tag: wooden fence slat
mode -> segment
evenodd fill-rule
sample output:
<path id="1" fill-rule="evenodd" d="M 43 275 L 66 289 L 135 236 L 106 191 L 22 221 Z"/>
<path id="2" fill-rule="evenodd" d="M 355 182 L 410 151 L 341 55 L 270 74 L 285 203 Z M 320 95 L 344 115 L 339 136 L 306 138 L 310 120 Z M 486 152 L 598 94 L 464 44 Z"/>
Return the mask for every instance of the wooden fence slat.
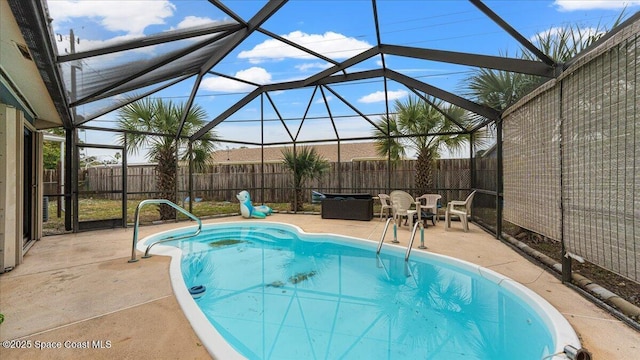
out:
<path id="1" fill-rule="evenodd" d="M 216 164 L 209 166 L 206 172 L 193 174 L 193 189 L 195 197 L 213 201 L 235 201 L 235 194 L 244 189 L 251 191 L 253 200 L 257 202 L 290 202 L 291 173 L 283 163 L 256 164 Z M 399 188 L 415 194 L 415 160 L 404 160 L 391 165 L 391 189 L 388 189 L 388 162 L 384 160 L 365 160 L 339 163 L 330 163 L 330 170 L 318 179 L 308 181 L 305 185 L 305 201 L 310 201 L 310 190 L 325 192 L 361 192 L 375 195 Z M 460 199 L 466 196 L 467 192 L 458 190 L 471 188 L 471 177 L 468 159 L 440 159 L 436 162 L 434 183 L 443 196 L 442 202 L 446 203 L 449 199 Z M 82 190 L 100 193 L 121 190 L 122 169 L 118 166 L 101 166 L 87 169 L 81 173 Z M 154 165 L 135 165 L 128 168 L 127 185 L 130 199 L 148 198 L 154 196 L 156 180 Z M 482 174 L 481 186 L 495 186 L 495 158 L 484 158 L 476 161 L 476 174 Z M 178 188 L 181 193 L 179 198 L 187 198 L 188 180 L 188 167 L 181 167 L 178 172 Z M 46 184 L 56 184 L 56 170 L 45 170 Z M 107 198 L 119 198 L 118 194 L 102 194 Z M 262 171 L 264 171 L 264 196 L 260 190 L 262 185 Z"/>

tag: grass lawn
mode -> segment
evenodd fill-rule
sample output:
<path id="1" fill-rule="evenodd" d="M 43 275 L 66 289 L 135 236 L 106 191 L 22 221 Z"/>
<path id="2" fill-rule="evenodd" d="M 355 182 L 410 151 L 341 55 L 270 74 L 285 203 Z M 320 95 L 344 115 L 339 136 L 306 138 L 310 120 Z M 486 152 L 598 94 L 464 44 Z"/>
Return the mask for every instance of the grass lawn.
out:
<path id="1" fill-rule="evenodd" d="M 118 219 L 122 217 L 121 204 L 121 200 L 91 199 L 84 199 L 79 202 L 79 222 L 86 221 L 108 219 Z M 224 215 L 237 214 L 240 212 L 239 203 L 235 202 L 225 202 L 202 201 L 193 203 L 192 213 L 198 217 L 207 217 L 219 215 Z M 57 216 L 57 202 L 51 201 L 48 208 L 48 221 L 43 223 L 43 229 L 46 235 L 64 232 L 64 211 L 59 219 Z M 140 212 L 140 224 L 147 224 L 160 220 L 158 209 L 158 205 L 150 204 L 143 207 Z M 129 200 L 127 203 L 127 223 L 133 224 L 136 208 L 142 200 Z M 290 204 L 286 203 L 267 203 L 273 210 L 281 212 L 290 210 Z M 304 212 L 320 212 L 320 204 L 304 204 Z M 187 217 L 178 212 L 178 220 L 187 220 Z M 188 210 L 189 203 L 178 204 Z"/>

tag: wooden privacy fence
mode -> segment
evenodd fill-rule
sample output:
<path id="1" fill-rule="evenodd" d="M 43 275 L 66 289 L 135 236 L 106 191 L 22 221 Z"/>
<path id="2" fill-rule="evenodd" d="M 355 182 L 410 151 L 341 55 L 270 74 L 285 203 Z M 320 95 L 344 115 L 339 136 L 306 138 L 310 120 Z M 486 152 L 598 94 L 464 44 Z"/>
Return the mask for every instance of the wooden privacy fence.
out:
<path id="1" fill-rule="evenodd" d="M 236 201 L 235 196 L 241 190 L 251 191 L 253 201 L 279 203 L 291 201 L 292 193 L 292 173 L 284 164 L 271 162 L 263 165 L 259 163 L 216 164 L 209 167 L 205 173 L 193 173 L 192 182 L 194 197 L 210 201 Z M 375 195 L 397 189 L 405 190 L 415 195 L 415 160 L 405 160 L 391 165 L 386 160 L 366 160 L 340 163 L 330 163 L 330 170 L 318 179 L 308 181 L 305 185 L 305 201 L 309 202 L 311 190 L 326 192 L 368 193 Z M 441 159 L 436 162 L 436 166 L 434 183 L 436 188 L 432 191 L 443 194 L 443 200 L 465 198 L 471 185 L 470 159 Z M 119 199 L 120 195 L 108 192 L 121 190 L 122 167 L 118 165 L 109 165 L 88 168 L 79 174 L 79 189 L 96 197 Z M 156 174 L 154 165 L 134 165 L 127 168 L 127 192 L 130 199 L 140 199 L 154 197 L 156 190 Z M 188 196 L 189 180 L 187 167 L 180 167 L 178 174 L 178 184 L 179 198 L 183 199 Z M 484 159 L 494 163 L 496 159 Z M 55 178 L 55 174 L 50 174 L 51 178 Z"/>
<path id="2" fill-rule="evenodd" d="M 62 191 L 59 186 L 60 182 L 58 175 L 59 171 L 57 170 L 44 170 L 43 178 L 44 194 L 47 195 L 54 195 L 58 194 Z"/>

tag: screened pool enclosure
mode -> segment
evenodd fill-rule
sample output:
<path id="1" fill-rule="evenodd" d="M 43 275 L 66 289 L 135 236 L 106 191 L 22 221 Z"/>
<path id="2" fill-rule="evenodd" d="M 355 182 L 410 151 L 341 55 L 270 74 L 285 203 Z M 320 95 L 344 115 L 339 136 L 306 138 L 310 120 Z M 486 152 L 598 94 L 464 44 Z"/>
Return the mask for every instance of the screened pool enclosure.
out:
<path id="1" fill-rule="evenodd" d="M 303 2 L 272 1 L 252 2 L 238 13 L 234 2 L 216 1 L 197 3 L 215 21 L 85 46 L 78 27 L 62 35 L 52 29 L 57 24 L 43 1 L 9 1 L 32 56 L 63 119 L 66 132 L 65 192 L 51 195 L 64 200 L 66 230 L 78 231 L 99 227 L 127 226 L 126 201 L 140 195 L 128 191 L 127 170 L 133 161 L 124 144 L 113 140 L 124 133 L 113 120 L 118 109 L 141 99 L 166 96 L 168 90 L 178 88 L 187 109 L 204 102 L 215 102 L 219 107 L 200 128 L 188 128 L 186 110 L 180 114 L 176 133 L 136 132 L 149 137 L 181 139 L 190 146 L 208 136 L 216 136 L 217 151 L 237 147 L 272 148 L 282 146 L 299 147 L 330 143 L 336 145 L 338 157 L 324 185 L 318 182 L 308 187 L 334 192 L 387 192 L 400 188 L 414 193 L 414 161 L 398 166 L 389 153 L 374 165 L 378 175 L 363 175 L 353 161 L 339 157 L 341 146 L 361 142 L 446 135 L 470 138 L 461 154 L 466 165 L 456 173 L 457 184 L 435 181 L 430 191 L 443 195 L 443 201 L 462 198 L 475 189 L 473 220 L 500 237 L 507 222 L 563 244 L 565 280 L 570 278 L 570 259 L 584 259 L 636 282 L 640 281 L 640 130 L 639 105 L 640 13 L 633 14 L 570 60 L 557 63 L 506 19 L 482 1 L 470 0 L 460 13 L 427 1 L 315 2 L 317 24 L 330 24 L 351 17 L 367 25 L 349 34 L 352 46 L 338 50 L 295 35 L 297 14 L 302 8 Z M 88 167 L 80 158 L 98 148 L 118 156 L 110 171 L 117 173 L 105 192 L 123 200 L 119 219 L 86 224 L 78 220 L 82 198 L 99 195 L 79 186 L 82 172 Z M 458 85 L 480 68 L 532 77 L 540 85 L 505 110 L 483 104 Z M 464 109 L 471 121 L 462 123 L 451 117 L 452 129 L 398 134 L 379 120 L 394 116 L 394 100 L 398 91 L 426 102 L 446 117 L 451 106 Z M 251 165 L 251 173 L 238 172 L 231 188 L 213 184 L 217 191 L 251 190 L 254 202 L 272 202 L 267 169 L 274 165 L 262 159 Z M 252 71 L 267 69 L 281 57 L 293 57 L 312 70 L 290 77 L 252 77 L 229 70 L 231 64 L 246 58 L 253 53 Z M 473 41 L 455 42 L 459 21 L 473 21 L 496 36 L 496 49 L 477 49 Z M 203 194 L 193 183 L 199 175 L 188 160 L 180 165 L 175 198 L 187 199 L 186 207 Z M 408 14 L 432 13 L 416 27 L 424 40 L 407 44 L 398 25 Z M 364 93 L 349 90 L 365 86 L 382 98 L 377 107 L 365 107 Z M 520 48 L 528 57 L 504 56 L 505 45 Z M 212 83 L 231 82 L 238 91 L 216 91 Z M 438 65 L 436 75 L 414 70 Z M 479 147 L 473 139 L 481 135 L 485 140 Z M 95 141 L 101 133 L 108 141 Z M 66 52 L 57 51 L 63 41 Z"/>

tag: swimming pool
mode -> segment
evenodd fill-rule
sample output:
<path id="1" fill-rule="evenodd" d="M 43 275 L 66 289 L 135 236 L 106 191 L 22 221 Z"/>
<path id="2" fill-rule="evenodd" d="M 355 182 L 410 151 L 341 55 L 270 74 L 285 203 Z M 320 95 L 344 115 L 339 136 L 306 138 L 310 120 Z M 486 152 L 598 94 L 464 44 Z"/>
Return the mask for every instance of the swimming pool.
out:
<path id="1" fill-rule="evenodd" d="M 154 246 L 155 253 L 172 255 L 171 277 L 174 290 L 187 317 L 208 351 L 217 358 L 284 359 L 514 359 L 566 358 L 560 355 L 567 344 L 580 349 L 580 343 L 567 321 L 541 297 L 521 285 L 490 270 L 452 258 L 424 252 L 413 252 L 410 261 L 404 262 L 404 248 L 385 244 L 380 256 L 376 256 L 376 244 L 366 240 L 330 234 L 309 234 L 292 225 L 260 221 L 246 221 L 205 225 L 201 234 L 195 238 Z M 165 237 L 190 232 L 192 228 L 181 228 L 144 238 L 139 247 Z M 187 289 L 204 284 L 207 291 L 195 301 Z"/>

